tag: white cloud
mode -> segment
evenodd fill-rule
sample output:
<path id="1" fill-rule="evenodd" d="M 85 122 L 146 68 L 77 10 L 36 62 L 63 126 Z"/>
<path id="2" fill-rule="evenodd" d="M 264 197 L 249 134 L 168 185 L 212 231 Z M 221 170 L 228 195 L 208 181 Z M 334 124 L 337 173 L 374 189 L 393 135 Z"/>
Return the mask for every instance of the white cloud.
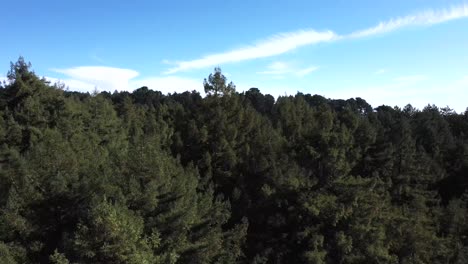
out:
<path id="1" fill-rule="evenodd" d="M 317 70 L 318 70 L 319 67 L 315 66 L 310 66 L 312 67 L 305 68 L 300 70 L 295 74 L 301 77 L 305 76 Z"/>
<path id="2" fill-rule="evenodd" d="M 90 84 L 97 88 L 100 91 L 107 91 L 112 92 L 115 90 L 120 91 L 124 91 L 129 89 L 129 80 L 139 75 L 139 73 L 133 70 L 129 69 L 116 68 L 112 67 L 94 66 L 84 66 L 80 67 L 77 67 L 65 69 L 54 69 L 54 71 L 67 75 L 69 78 L 68 82 L 75 82 L 75 84 L 89 85 Z M 76 83 L 76 81 L 82 82 L 80 83 Z M 67 84 L 71 86 L 73 84 Z"/>
<path id="3" fill-rule="evenodd" d="M 214 66 L 223 64 L 243 61 L 274 56 L 279 55 L 304 46 L 335 40 L 350 38 L 360 38 L 383 33 L 394 31 L 405 27 L 437 24 L 452 20 L 468 17 L 468 5 L 464 4 L 447 9 L 435 10 L 430 10 L 402 17 L 395 18 L 388 21 L 382 22 L 373 27 L 353 32 L 347 35 L 340 35 L 336 34 L 332 31 L 327 31 L 319 32 L 311 29 L 277 34 L 271 37 L 249 46 L 224 52 L 207 55 L 197 59 L 174 62 L 175 67 L 168 69 L 164 74 L 172 74 L 177 72 Z M 267 71 L 262 74 L 277 74 L 283 70 L 280 69 L 271 69 Z M 169 60 L 164 60 L 163 63 L 168 64 Z M 385 72 L 381 70 L 380 74 Z"/>
<path id="4" fill-rule="evenodd" d="M 447 9 L 432 10 L 402 17 L 396 18 L 380 23 L 376 26 L 344 35 L 338 35 L 331 31 L 302 30 L 277 34 L 248 46 L 219 53 L 203 56 L 197 59 L 181 61 L 173 63 L 164 59 L 163 63 L 174 65 L 164 73 L 171 74 L 192 69 L 197 69 L 225 64 L 275 56 L 309 45 L 347 38 L 360 38 L 397 30 L 406 27 L 414 26 L 431 25 L 465 17 L 468 17 L 468 5 L 464 4 Z M 147 86 L 155 90 L 159 90 L 165 93 L 174 92 L 182 92 L 188 90 L 196 90 L 201 92 L 203 88 L 201 80 L 170 75 L 138 78 L 139 73 L 135 70 L 110 67 L 84 66 L 65 69 L 54 69 L 67 77 L 62 80 L 71 90 L 86 92 L 93 91 L 95 87 L 101 91 L 129 91 L 142 86 Z M 384 104 L 391 104 L 404 105 L 410 101 L 419 107 L 432 102 L 442 106 L 441 100 L 445 97 L 447 102 L 452 102 L 444 96 L 444 90 L 434 88 L 429 89 L 427 84 L 424 90 L 415 87 L 422 82 L 429 79 L 424 75 L 410 75 L 395 78 L 385 85 L 365 86 L 358 86 L 354 88 L 333 92 L 323 91 L 324 95 L 334 98 L 353 97 L 361 96 L 374 105 Z M 277 61 L 267 66 L 265 70 L 256 73 L 270 75 L 272 79 L 280 79 L 286 76 L 304 76 L 317 70 L 318 66 L 299 67 L 290 62 Z M 468 76 L 467 76 L 448 86 L 451 91 L 456 91 L 462 94 L 466 94 L 468 83 Z M 386 73 L 388 69 L 379 69 L 374 73 L 379 74 Z M 272 87 L 276 94 L 286 90 Z M 467 96 L 458 96 L 453 102 L 460 100 Z M 453 105 L 455 109 L 460 110 L 457 105 Z M 7 78 L 0 76 L 0 80 Z M 51 80 L 59 80 L 52 78 L 47 78 Z M 462 102 L 454 104 L 462 105 Z"/>
<path id="5" fill-rule="evenodd" d="M 367 29 L 356 31 L 345 37 L 354 38 L 358 38 L 384 33 L 394 31 L 404 27 L 413 26 L 431 25 L 441 23 L 452 20 L 468 17 L 468 4 L 462 4 L 464 5 L 455 6 L 449 9 L 445 9 L 434 11 L 435 10 L 430 10 L 412 15 L 392 19 L 388 21 L 382 22 L 375 26 Z"/>
<path id="6" fill-rule="evenodd" d="M 89 92 L 93 91 L 96 86 L 94 84 L 86 82 L 73 79 L 65 78 L 67 79 L 62 79 L 51 77 L 45 76 L 44 78 L 48 81 L 49 81 L 51 85 L 58 83 L 65 84 L 65 88 L 68 88 L 69 90 L 83 92 Z M 8 82 L 8 78 L 4 76 L 0 76 L 0 85 L 4 80 L 7 84 Z"/>
<path id="7" fill-rule="evenodd" d="M 270 69 L 275 70 L 283 70 L 288 69 L 289 65 L 287 63 L 278 61 L 276 62 L 275 62 L 268 66 Z"/>
<path id="8" fill-rule="evenodd" d="M 71 91 L 86 92 L 91 92 L 95 89 L 101 90 L 98 86 L 92 83 L 87 82 L 74 79 L 66 78 L 67 79 L 62 79 L 51 77 L 45 77 L 46 80 L 50 81 L 51 84 L 60 83 L 65 85 L 65 88 Z"/>
<path id="9" fill-rule="evenodd" d="M 285 62 L 277 61 L 278 62 L 273 62 L 273 63 L 267 66 L 267 70 L 263 71 L 257 72 L 258 74 L 275 75 L 280 75 L 285 74 L 291 72 L 291 66 L 290 64 Z"/>
<path id="10" fill-rule="evenodd" d="M 136 79 L 139 74 L 138 72 L 130 69 L 125 69 L 109 67 L 84 66 L 65 69 L 55 69 L 54 71 L 65 74 L 67 78 L 62 79 L 47 77 L 52 83 L 59 82 L 64 83 L 66 87 L 73 91 L 88 92 L 92 92 L 96 87 L 98 91 L 106 91 L 111 92 L 116 91 L 132 91 L 143 86 L 166 93 L 180 92 L 196 90 L 202 92 L 203 88 L 202 81 L 193 79 L 174 76 L 152 77 Z"/>
<path id="11" fill-rule="evenodd" d="M 294 65 L 290 63 L 278 61 L 267 66 L 267 70 L 263 71 L 257 72 L 258 74 L 269 75 L 274 75 L 274 79 L 282 78 L 287 74 L 292 74 L 301 77 L 305 76 L 318 69 L 320 67 L 314 66 L 310 66 L 306 68 L 299 68 Z"/>
<path id="12" fill-rule="evenodd" d="M 273 56 L 285 53 L 303 46 L 334 40 L 338 37 L 334 32 L 330 31 L 318 32 L 314 30 L 301 30 L 299 31 L 277 34 L 267 39 L 246 47 L 225 52 L 208 55 L 198 59 L 186 61 L 177 62 L 175 66 L 164 73 L 171 74 L 181 71 L 193 69 L 197 69 L 229 63 L 238 62 L 248 60 Z"/>
<path id="13" fill-rule="evenodd" d="M 7 77 L 0 75 L 0 85 L 3 84 L 4 80 L 5 82 L 9 79 Z"/>

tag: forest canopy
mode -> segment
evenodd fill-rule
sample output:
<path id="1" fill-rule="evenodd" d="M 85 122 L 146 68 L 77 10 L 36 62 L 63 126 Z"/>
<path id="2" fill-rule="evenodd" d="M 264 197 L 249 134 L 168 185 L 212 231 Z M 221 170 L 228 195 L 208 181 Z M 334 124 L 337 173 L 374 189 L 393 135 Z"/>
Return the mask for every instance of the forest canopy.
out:
<path id="1" fill-rule="evenodd" d="M 0 85 L 0 263 L 329 263 L 468 263 L 468 110 L 462 113 L 430 105 L 421 110 L 408 105 L 403 108 L 382 105 L 375 108 L 361 98 L 337 100 L 304 93 L 276 98 L 255 88 L 239 93 L 218 67 L 203 81 L 206 97 L 194 92 L 166 94 L 143 87 L 131 92 L 82 93 L 69 91 L 36 75 L 29 64 L 21 58 L 11 65 L 7 81 Z"/>

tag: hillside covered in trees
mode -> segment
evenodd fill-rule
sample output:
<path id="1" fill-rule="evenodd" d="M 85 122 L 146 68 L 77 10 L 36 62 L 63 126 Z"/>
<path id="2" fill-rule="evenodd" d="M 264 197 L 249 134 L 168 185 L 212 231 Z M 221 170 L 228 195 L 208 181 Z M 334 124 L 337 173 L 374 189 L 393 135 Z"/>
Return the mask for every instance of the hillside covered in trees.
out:
<path id="1" fill-rule="evenodd" d="M 194 92 L 167 95 L 142 87 L 132 92 L 98 93 L 91 94 L 67 91 L 38 77 L 24 60 L 11 64 L 7 82 L 0 86 L 0 263 L 354 263 L 468 263 L 468 114 L 430 105 L 419 111 L 409 105 L 403 108 L 384 106 L 374 108 L 363 99 L 335 100 L 308 94 L 275 98 L 254 88 L 239 94 L 218 68 L 205 81 L 206 97 Z"/>

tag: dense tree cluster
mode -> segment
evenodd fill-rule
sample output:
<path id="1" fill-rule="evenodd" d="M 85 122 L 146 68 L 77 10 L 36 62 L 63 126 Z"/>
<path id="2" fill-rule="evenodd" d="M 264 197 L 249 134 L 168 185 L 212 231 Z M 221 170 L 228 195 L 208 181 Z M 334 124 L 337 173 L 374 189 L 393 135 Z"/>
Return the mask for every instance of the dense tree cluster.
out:
<path id="1" fill-rule="evenodd" d="M 165 95 L 143 87 L 132 92 L 98 93 L 93 94 L 70 92 L 37 76 L 21 57 L 10 69 L 7 81 L 0 86 L 0 263 L 339 263 L 468 263 L 468 111 L 461 115 L 449 109 L 429 105 L 421 111 L 408 105 L 404 108 L 381 106 L 374 108 L 362 99 L 334 100 L 317 95 L 303 94 L 274 98 L 254 88 L 242 93 L 236 92 L 234 84 L 228 83 L 218 67 L 204 82 L 206 98 L 195 92 Z"/>

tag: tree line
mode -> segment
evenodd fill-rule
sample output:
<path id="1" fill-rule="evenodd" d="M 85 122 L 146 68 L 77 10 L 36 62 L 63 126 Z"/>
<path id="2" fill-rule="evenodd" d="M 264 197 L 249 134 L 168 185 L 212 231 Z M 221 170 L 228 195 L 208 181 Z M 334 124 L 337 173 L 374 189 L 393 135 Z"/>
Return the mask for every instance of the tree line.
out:
<path id="1" fill-rule="evenodd" d="M 430 105 L 421 110 L 408 105 L 403 108 L 382 105 L 374 108 L 363 99 L 334 100 L 315 95 L 298 93 L 294 96 L 273 97 L 254 88 L 239 94 L 218 68 L 204 81 L 206 97 L 194 91 L 167 95 L 142 87 L 132 92 L 81 93 L 69 91 L 36 75 L 29 64 L 21 58 L 11 65 L 7 81 L 0 85 L 0 263 L 276 263 L 468 263 L 468 110 L 462 113 Z"/>

